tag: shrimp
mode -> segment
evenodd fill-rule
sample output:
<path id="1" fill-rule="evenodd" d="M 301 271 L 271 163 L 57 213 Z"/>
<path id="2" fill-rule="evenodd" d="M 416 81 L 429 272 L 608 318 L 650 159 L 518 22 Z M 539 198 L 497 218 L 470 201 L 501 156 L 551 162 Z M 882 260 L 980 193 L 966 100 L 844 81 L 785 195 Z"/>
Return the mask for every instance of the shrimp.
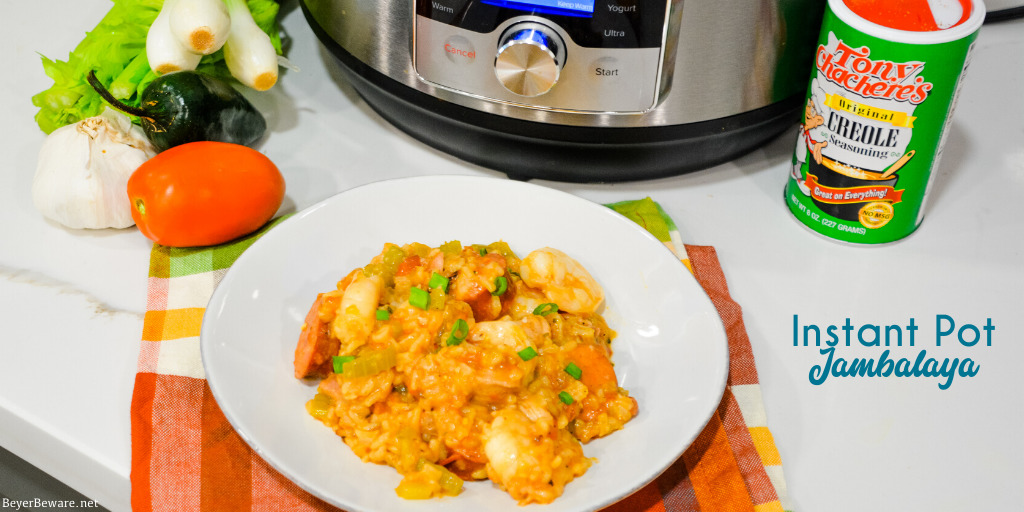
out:
<path id="1" fill-rule="evenodd" d="M 476 344 L 490 348 L 507 347 L 517 352 L 526 348 L 530 343 L 522 323 L 510 320 L 477 321 L 469 331 L 468 340 Z"/>
<path id="2" fill-rule="evenodd" d="M 364 344 L 375 324 L 376 312 L 381 295 L 382 283 L 380 277 L 375 275 L 367 277 L 359 272 L 345 290 L 339 305 L 336 316 L 331 323 L 331 333 L 342 343 L 342 353 L 353 353 L 354 349 Z"/>
<path id="3" fill-rule="evenodd" d="M 475 394 L 477 399 L 487 401 L 498 401 L 515 389 L 523 385 L 530 378 L 537 363 L 535 360 L 524 360 L 517 353 L 532 346 L 522 325 L 518 322 L 510 320 L 497 320 L 475 323 L 470 329 L 467 339 L 472 346 L 477 347 L 473 378 L 477 383 Z"/>
<path id="4" fill-rule="evenodd" d="M 510 407 L 497 412 L 492 423 L 484 428 L 484 453 L 487 458 L 486 470 L 489 478 L 505 490 L 522 505 L 533 503 L 549 503 L 562 493 L 565 484 L 586 471 L 592 462 L 583 455 L 581 444 L 564 430 L 551 430 L 546 422 L 535 422 L 518 408 Z"/>
<path id="5" fill-rule="evenodd" d="M 521 487 L 528 483 L 536 485 L 551 479 L 544 476 L 543 451 L 541 446 L 533 440 L 542 437 L 543 432 L 537 432 L 538 428 L 531 422 L 527 416 L 517 409 L 505 409 L 498 412 L 490 426 L 485 431 L 484 452 L 487 458 L 487 468 L 489 478 L 504 488 Z M 530 482 L 532 476 L 538 482 Z"/>
<path id="6" fill-rule="evenodd" d="M 547 338 L 551 336 L 551 326 L 543 317 L 535 315 L 529 315 L 519 319 L 520 324 L 527 336 L 534 344 L 539 346 L 544 343 Z"/>
<path id="7" fill-rule="evenodd" d="M 595 313 L 604 300 L 603 290 L 597 282 L 581 264 L 561 251 L 548 247 L 532 251 L 520 264 L 520 275 L 529 286 L 541 290 L 548 299 L 558 305 L 559 309 L 571 313 Z"/>
<path id="8" fill-rule="evenodd" d="M 513 292 L 512 297 L 504 306 L 503 313 L 517 320 L 532 317 L 536 318 L 532 313 L 537 307 L 550 301 L 540 290 L 531 287 L 526 283 L 518 279 L 512 283 L 511 288 Z"/>

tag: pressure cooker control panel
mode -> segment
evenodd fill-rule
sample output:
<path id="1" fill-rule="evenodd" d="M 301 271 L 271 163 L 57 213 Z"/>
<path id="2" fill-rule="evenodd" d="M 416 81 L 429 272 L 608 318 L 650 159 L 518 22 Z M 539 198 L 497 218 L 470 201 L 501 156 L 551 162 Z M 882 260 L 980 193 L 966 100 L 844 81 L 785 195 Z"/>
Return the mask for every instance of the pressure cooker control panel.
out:
<path id="1" fill-rule="evenodd" d="M 416 0 L 413 47 L 415 69 L 421 79 L 441 88 L 476 97 L 533 108 L 585 112 L 629 113 L 643 112 L 656 106 L 665 41 L 668 0 Z"/>

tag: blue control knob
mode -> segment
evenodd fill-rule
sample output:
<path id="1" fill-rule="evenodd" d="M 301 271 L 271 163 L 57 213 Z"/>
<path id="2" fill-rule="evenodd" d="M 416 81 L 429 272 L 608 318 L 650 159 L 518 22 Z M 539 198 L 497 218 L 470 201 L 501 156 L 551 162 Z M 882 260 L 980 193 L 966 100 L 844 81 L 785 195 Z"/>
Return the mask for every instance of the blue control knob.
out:
<path id="1" fill-rule="evenodd" d="M 508 28 L 499 39 L 499 45 L 495 61 L 495 75 L 503 86 L 514 94 L 526 97 L 534 97 L 547 93 L 557 82 L 565 57 L 565 46 L 560 36 L 551 28 L 543 24 L 535 22 L 520 22 Z"/>

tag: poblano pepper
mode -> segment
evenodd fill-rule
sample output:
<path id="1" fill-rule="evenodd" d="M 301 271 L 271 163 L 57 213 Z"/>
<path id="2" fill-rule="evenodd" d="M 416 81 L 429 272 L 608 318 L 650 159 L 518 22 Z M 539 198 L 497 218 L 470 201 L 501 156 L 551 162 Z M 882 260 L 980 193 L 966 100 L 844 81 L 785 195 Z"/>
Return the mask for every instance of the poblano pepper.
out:
<path id="1" fill-rule="evenodd" d="M 202 141 L 228 142 L 252 147 L 263 135 L 266 129 L 266 120 L 246 98 L 223 80 L 195 71 L 179 71 L 160 76 L 148 85 L 141 95 L 139 107 L 133 107 L 125 104 L 113 97 L 91 71 L 88 78 L 90 85 L 112 106 L 130 115 L 137 116 L 144 131 L 155 147 L 160 151 L 189 142 Z"/>

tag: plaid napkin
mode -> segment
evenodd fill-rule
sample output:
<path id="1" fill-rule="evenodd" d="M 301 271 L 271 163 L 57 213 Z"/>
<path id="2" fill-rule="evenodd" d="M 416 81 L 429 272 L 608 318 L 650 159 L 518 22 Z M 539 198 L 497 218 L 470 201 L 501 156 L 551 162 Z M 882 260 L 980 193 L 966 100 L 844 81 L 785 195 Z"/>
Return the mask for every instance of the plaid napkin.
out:
<path id="1" fill-rule="evenodd" d="M 626 511 L 732 512 L 736 511 L 777 512 L 791 511 L 779 453 L 768 425 L 751 345 L 744 325 L 740 306 L 730 297 L 725 277 L 713 247 L 685 245 L 674 222 L 655 201 L 646 198 L 607 205 L 642 226 L 669 247 L 691 271 L 710 298 L 724 324 L 729 346 L 729 373 L 721 404 L 695 441 L 673 465 L 654 481 L 626 499 L 605 510 Z"/>
<path id="2" fill-rule="evenodd" d="M 146 314 L 131 409 L 132 439 L 131 503 L 134 511 L 334 511 L 338 510 L 299 488 L 256 455 L 232 428 L 217 405 L 206 382 L 199 351 L 199 334 L 205 306 L 221 278 L 238 256 L 280 219 L 253 234 L 228 244 L 206 248 L 180 249 L 154 245 L 151 253 Z M 739 306 L 731 300 L 713 248 L 684 245 L 673 222 L 656 203 L 648 198 L 608 205 L 648 229 L 678 255 L 700 282 L 723 318 L 729 342 L 730 364 L 729 377 L 721 405 L 693 444 L 661 477 L 612 507 L 607 511 L 779 512 L 788 509 L 780 458 L 768 429 L 750 343 L 744 327 Z"/>

